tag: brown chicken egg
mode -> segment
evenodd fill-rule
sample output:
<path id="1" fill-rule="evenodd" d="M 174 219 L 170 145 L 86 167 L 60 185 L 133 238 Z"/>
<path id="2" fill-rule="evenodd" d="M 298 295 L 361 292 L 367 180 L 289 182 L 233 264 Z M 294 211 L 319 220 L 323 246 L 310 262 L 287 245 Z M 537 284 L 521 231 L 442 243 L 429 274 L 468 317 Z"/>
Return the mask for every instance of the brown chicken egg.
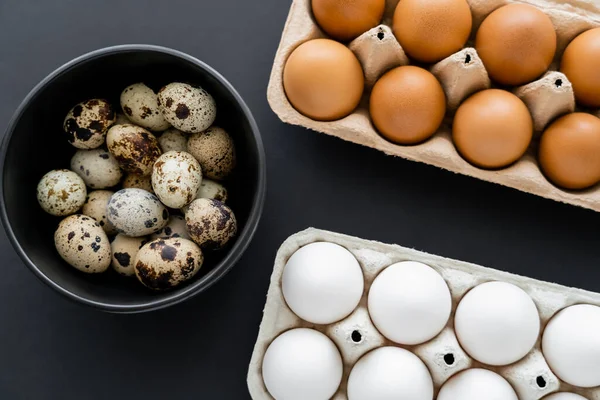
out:
<path id="1" fill-rule="evenodd" d="M 382 18 L 385 7 L 385 0 L 312 0 L 312 6 L 313 14 L 318 24 L 327 34 L 335 39 L 342 41 L 348 41 L 353 39 L 370 29 L 378 25 Z"/>
<path id="2" fill-rule="evenodd" d="M 564 116 L 555 121 L 547 128 L 541 137 L 539 151 L 539 159 L 540 165 L 547 178 L 557 185 L 567 189 L 581 189 L 589 187 L 600 181 L 600 119 L 590 114 L 584 113 L 572 113 Z"/>
<path id="3" fill-rule="evenodd" d="M 580 104 L 591 107 L 600 107 L 600 28 L 596 28 L 585 32 L 576 37 L 567 47 L 564 52 L 560 69 L 567 77 L 573 86 L 575 98 Z"/>
<path id="4" fill-rule="evenodd" d="M 391 70 L 382 76 L 373 87 L 370 100 L 370 114 L 375 126 L 383 137 L 390 141 L 400 144 L 416 144 L 429 138 L 437 131 L 444 117 L 446 108 L 445 95 L 441 85 L 431 73 L 421 68 L 413 66 L 402 66 Z"/>
<path id="5" fill-rule="evenodd" d="M 472 17 L 470 8 L 466 0 L 401 0 L 396 8 L 393 19 L 393 33 L 407 54 L 416 60 L 429 63 L 438 61 L 460 50 L 465 44 L 470 34 L 472 26 Z"/>
<path id="6" fill-rule="evenodd" d="M 557 41 L 554 27 L 549 17 L 537 8 L 524 4 L 511 4 L 502 7 L 491 13 L 482 23 L 477 33 L 475 47 L 487 70 L 490 77 L 497 82 L 504 85 L 520 85 L 530 82 L 546 72 L 552 61 L 555 54 Z"/>
<path id="7" fill-rule="evenodd" d="M 531 116 L 527 107 L 518 97 L 509 92 L 497 89 L 489 89 L 477 93 L 466 100 L 458 109 L 455 116 L 452 129 L 453 141 L 460 154 L 468 161 L 478 167 L 493 169 L 505 167 L 513 163 L 523 156 L 531 141 L 533 132 L 533 124 Z"/>
<path id="8" fill-rule="evenodd" d="M 364 76 L 360 63 L 354 54 L 344 45 L 329 39 L 316 39 L 304 43 L 295 49 L 289 57 L 284 68 L 283 79 L 284 88 L 288 99 L 294 108 L 311 119 L 327 121 L 343 118 L 352 112 L 359 104 L 364 88 Z"/>

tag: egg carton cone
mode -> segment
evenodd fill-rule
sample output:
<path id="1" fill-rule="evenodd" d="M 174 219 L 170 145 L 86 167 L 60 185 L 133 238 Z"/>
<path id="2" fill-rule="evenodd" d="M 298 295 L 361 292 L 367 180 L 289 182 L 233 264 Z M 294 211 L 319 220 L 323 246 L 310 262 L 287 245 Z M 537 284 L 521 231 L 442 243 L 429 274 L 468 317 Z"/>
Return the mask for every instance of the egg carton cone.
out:
<path id="1" fill-rule="evenodd" d="M 452 142 L 450 124 L 446 121 L 430 140 L 415 146 L 404 146 L 390 143 L 378 134 L 371 121 L 368 110 L 369 90 L 375 80 L 389 69 L 409 62 L 404 52 L 389 29 L 398 0 L 387 0 L 383 24 L 368 31 L 349 44 L 349 48 L 356 54 L 363 67 L 367 89 L 359 106 L 353 113 L 337 121 L 325 122 L 312 120 L 296 111 L 287 99 L 283 86 L 283 72 L 286 61 L 293 50 L 306 41 L 327 37 L 313 19 L 310 0 L 293 0 L 274 62 L 267 91 L 267 95 L 270 106 L 283 122 L 304 127 L 358 144 L 380 150 L 386 154 L 431 165 L 454 172 L 512 188 L 549 199 L 594 210 L 600 212 L 600 184 L 586 190 L 576 192 L 563 190 L 550 183 L 541 172 L 536 157 L 536 142 L 532 145 L 527 154 L 514 164 L 501 170 L 484 170 L 471 165 L 458 154 Z M 540 131 L 555 118 L 573 109 L 572 87 L 566 78 L 560 87 L 555 86 L 559 61 L 567 45 L 579 34 L 589 29 L 600 26 L 600 2 L 596 0 L 575 0 L 566 2 L 562 0 L 467 0 L 471 8 L 473 19 L 472 39 L 480 24 L 491 12 L 504 5 L 515 2 L 531 4 L 546 13 L 554 24 L 557 35 L 557 50 L 555 59 L 548 74 L 536 81 L 513 90 L 530 108 L 536 131 Z M 452 113 L 464 99 L 475 92 L 489 87 L 490 83 L 483 65 L 473 48 L 468 47 L 429 68 L 443 85 L 448 102 L 448 115 Z M 599 110 L 585 110 L 599 115 Z M 378 39 L 383 31 L 383 39 Z"/>
<path id="2" fill-rule="evenodd" d="M 576 304 L 588 304 L 600 306 L 600 294 L 525 277 L 431 254 L 400 246 L 381 243 L 317 229 L 310 228 L 290 236 L 282 245 L 276 255 L 262 320 L 248 370 L 247 383 L 251 397 L 255 400 L 273 400 L 262 379 L 262 361 L 269 344 L 282 333 L 295 328 L 311 328 L 328 336 L 339 349 L 344 365 L 342 382 L 333 400 L 347 400 L 346 389 L 348 377 L 355 363 L 366 353 L 384 346 L 394 346 L 406 349 L 418 356 L 426 365 L 432 377 L 436 395 L 444 383 L 459 372 L 472 368 L 484 368 L 498 373 L 509 382 L 521 400 L 539 400 L 552 393 L 563 391 L 578 393 L 590 400 L 600 400 L 600 387 L 588 389 L 575 387 L 561 381 L 552 371 L 542 353 L 540 339 L 547 322 L 560 310 Z M 535 303 L 540 317 L 541 329 L 535 346 L 524 358 L 510 365 L 498 367 L 489 366 L 473 360 L 461 346 L 454 332 L 454 313 L 459 302 L 466 293 L 477 285 L 493 281 L 499 281 L 513 284 L 524 290 Z M 400 345 L 385 338 L 372 323 L 367 307 L 367 294 L 374 279 L 386 267 L 401 261 L 417 261 L 430 266 L 442 276 L 449 287 L 452 297 L 452 313 L 447 325 L 437 336 L 422 344 L 411 346 Z M 360 263 L 365 282 L 363 296 L 357 308 L 348 316 L 334 324 L 322 325 L 309 323 L 297 317 L 287 305 L 282 293 L 281 282 L 284 267 L 291 256 L 302 247 L 315 242 L 328 242 L 340 245 L 350 251 Z"/>

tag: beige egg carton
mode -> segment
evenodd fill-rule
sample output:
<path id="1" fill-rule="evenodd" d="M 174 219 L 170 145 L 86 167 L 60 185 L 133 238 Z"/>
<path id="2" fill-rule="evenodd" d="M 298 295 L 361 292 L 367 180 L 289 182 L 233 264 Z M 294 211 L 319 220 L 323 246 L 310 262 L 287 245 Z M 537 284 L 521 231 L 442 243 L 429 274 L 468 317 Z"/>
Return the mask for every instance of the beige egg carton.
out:
<path id="1" fill-rule="evenodd" d="M 301 126 L 355 143 L 380 150 L 387 154 L 436 166 L 444 169 L 517 189 L 526 192 L 558 201 L 600 211 L 600 186 L 577 192 L 559 189 L 547 181 L 537 165 L 535 142 L 523 158 L 509 167 L 501 170 L 485 170 L 475 167 L 460 157 L 452 143 L 450 125 L 446 122 L 431 139 L 419 145 L 411 146 L 397 145 L 387 141 L 378 134 L 370 120 L 368 109 L 369 90 L 376 80 L 386 71 L 397 66 L 409 64 L 409 60 L 390 29 L 392 16 L 398 0 L 386 0 L 386 10 L 382 24 L 365 33 L 350 43 L 349 47 L 362 63 L 365 75 L 366 89 L 363 100 L 355 112 L 341 120 L 330 122 L 314 121 L 297 112 L 287 100 L 283 86 L 282 75 L 285 63 L 291 52 L 302 43 L 312 39 L 326 37 L 314 21 L 309 0 L 294 0 L 290 10 L 273 66 L 268 89 L 268 99 L 271 107 L 283 122 Z M 557 49 L 556 58 L 549 72 L 540 79 L 513 91 L 525 102 L 531 111 L 537 136 L 551 120 L 576 108 L 571 84 L 563 74 L 555 71 L 565 48 L 578 34 L 591 28 L 600 26 L 600 2 L 596 0 L 527 0 L 518 2 L 532 4 L 545 12 L 553 22 L 557 33 Z M 477 91 L 490 87 L 488 75 L 475 49 L 468 47 L 430 67 L 430 71 L 441 81 L 448 100 L 448 113 L 452 113 L 465 98 Z M 474 33 L 485 17 L 500 6 L 517 1 L 507 0 L 467 0 L 472 10 Z"/>
<path id="2" fill-rule="evenodd" d="M 290 236 L 281 246 L 277 253 L 261 324 L 249 367 L 247 381 L 250 394 L 254 400 L 272 400 L 264 384 L 261 371 L 264 354 L 270 343 L 278 336 L 289 329 L 302 327 L 316 329 L 331 338 L 340 351 L 344 364 L 344 374 L 340 388 L 333 400 L 346 400 L 346 382 L 352 367 L 361 356 L 374 349 L 383 346 L 397 346 L 411 351 L 423 360 L 430 372 L 434 382 L 436 395 L 442 385 L 453 375 L 468 368 L 484 368 L 497 372 L 510 382 L 521 400 L 538 400 L 553 392 L 566 391 L 578 393 L 590 400 L 600 400 L 600 388 L 586 389 L 577 388 L 560 381 L 548 366 L 541 352 L 541 333 L 533 350 L 523 359 L 511 365 L 502 367 L 492 367 L 476 362 L 462 350 L 454 333 L 454 313 L 460 300 L 471 288 L 488 281 L 501 281 L 514 284 L 525 290 L 535 302 L 540 315 L 542 332 L 551 317 L 563 308 L 577 304 L 591 304 L 600 306 L 600 294 L 540 281 L 456 260 L 446 258 L 406 248 L 311 228 Z M 452 296 L 452 315 L 446 327 L 439 335 L 428 342 L 415 346 L 402 346 L 385 339 L 372 324 L 367 308 L 367 296 L 370 286 L 378 273 L 388 266 L 401 261 L 417 261 L 427 264 L 440 273 L 449 286 Z M 302 320 L 289 309 L 282 295 L 281 278 L 285 264 L 295 251 L 308 244 L 323 241 L 338 244 L 349 250 L 357 259 L 362 269 L 365 281 L 364 293 L 358 307 L 345 319 L 330 325 L 315 325 Z"/>

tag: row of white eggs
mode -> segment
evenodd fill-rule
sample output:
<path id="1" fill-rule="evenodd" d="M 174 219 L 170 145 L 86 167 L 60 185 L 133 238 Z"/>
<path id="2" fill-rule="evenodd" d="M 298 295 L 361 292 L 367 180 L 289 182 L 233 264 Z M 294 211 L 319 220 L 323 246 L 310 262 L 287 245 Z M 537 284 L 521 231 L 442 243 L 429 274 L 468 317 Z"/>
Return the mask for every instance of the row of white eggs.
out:
<path id="1" fill-rule="evenodd" d="M 540 318 L 535 303 L 521 288 L 505 282 L 488 282 L 473 288 L 461 300 L 455 312 L 454 328 L 460 344 L 472 358 L 484 364 L 495 366 L 512 364 L 527 355 L 535 345 L 540 333 Z M 448 322 L 452 307 L 451 292 L 443 278 L 432 268 L 422 263 L 407 261 L 394 264 L 383 270 L 374 280 L 367 295 L 368 311 L 375 326 L 387 339 L 402 345 L 417 345 L 428 341 L 438 335 Z M 294 253 L 285 265 L 281 282 L 283 295 L 289 308 L 303 320 L 316 324 L 330 324 L 345 318 L 358 306 L 364 292 L 364 278 L 358 261 L 348 250 L 336 244 L 320 242 L 307 245 Z M 293 329 L 277 337 L 268 348 L 263 361 L 263 379 L 268 390 L 277 400 L 298 398 L 323 399 L 330 398 L 340 385 L 342 374 L 342 359 L 335 345 L 327 336 L 311 329 Z M 600 337 L 596 333 L 600 327 L 600 307 L 588 305 L 575 305 L 558 312 L 547 325 L 542 338 L 543 353 L 554 373 L 565 382 L 582 387 L 600 386 Z M 395 397 L 418 400 L 432 399 L 433 384 L 428 370 L 419 358 L 406 350 L 394 347 L 384 347 L 372 351 L 360 359 L 354 367 L 348 382 L 348 399 L 385 399 Z M 466 400 L 488 397 L 484 393 L 496 393 L 498 400 L 511 400 L 517 398 L 511 386 L 499 375 L 483 369 L 472 369 L 456 375 L 442 387 L 438 400 L 460 398 Z M 577 395 L 563 395 L 553 394 L 552 400 L 582 399 Z"/>

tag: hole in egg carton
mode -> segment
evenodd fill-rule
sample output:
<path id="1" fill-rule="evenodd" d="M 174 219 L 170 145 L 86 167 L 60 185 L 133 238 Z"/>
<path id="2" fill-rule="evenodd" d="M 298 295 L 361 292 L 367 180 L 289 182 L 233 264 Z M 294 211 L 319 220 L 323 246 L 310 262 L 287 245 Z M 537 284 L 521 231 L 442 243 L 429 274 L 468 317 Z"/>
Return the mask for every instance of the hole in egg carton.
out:
<path id="1" fill-rule="evenodd" d="M 545 378 L 541 375 L 536 378 L 536 382 L 538 386 L 538 387 L 542 388 L 542 389 L 546 387 L 547 383 Z"/>
<path id="2" fill-rule="evenodd" d="M 352 340 L 354 343 L 358 343 L 362 342 L 362 335 L 359 330 L 354 330 L 351 335 Z"/>
<path id="3" fill-rule="evenodd" d="M 540 400 L 547 395 L 560 389 L 561 383 L 557 377 L 552 372 L 540 350 L 534 348 L 525 358 L 509 366 L 497 368 L 497 372 L 501 375 L 512 385 L 520 399 Z"/>
<path id="4" fill-rule="evenodd" d="M 452 353 L 448 353 L 443 356 L 444 362 L 447 364 L 445 365 L 451 366 L 453 365 L 455 361 L 454 354 Z"/>

